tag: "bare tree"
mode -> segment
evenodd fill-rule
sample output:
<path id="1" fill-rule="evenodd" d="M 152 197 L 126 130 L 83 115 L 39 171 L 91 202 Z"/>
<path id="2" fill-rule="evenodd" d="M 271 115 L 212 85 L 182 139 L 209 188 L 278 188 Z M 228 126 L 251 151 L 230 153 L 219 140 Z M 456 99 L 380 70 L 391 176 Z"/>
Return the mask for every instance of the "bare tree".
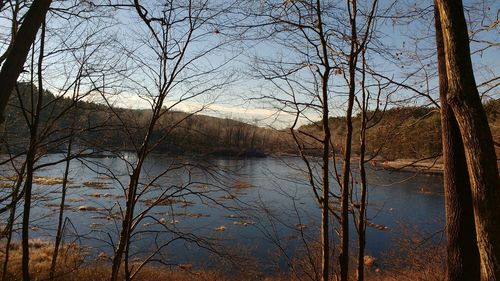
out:
<path id="1" fill-rule="evenodd" d="M 29 266 L 29 226 L 31 206 L 31 201 L 33 181 L 35 160 L 37 152 L 38 134 L 38 129 L 43 98 L 42 65 L 44 53 L 45 27 L 45 23 L 42 23 L 42 31 L 40 37 L 40 53 L 37 66 L 38 68 L 38 95 L 36 101 L 35 112 L 34 110 L 30 124 L 30 142 L 26 158 L 27 173 L 24 185 L 24 203 L 23 212 L 22 235 L 22 251 L 23 253 L 22 262 L 23 280 L 28 281 L 30 280 Z M 36 94 L 33 92 L 34 86 L 31 86 L 32 91 L 32 95 Z M 33 67 L 32 69 L 32 84 L 33 82 Z"/>
<path id="2" fill-rule="evenodd" d="M 377 0 L 362 8 L 356 7 L 356 1 L 348 1 L 346 7 L 341 8 L 322 1 L 294 1 L 286 4 L 270 1 L 261 4 L 260 9 L 266 12 L 255 16 L 265 20 L 255 25 L 269 27 L 269 37 L 278 45 L 290 50 L 295 55 L 284 58 L 259 58 L 257 69 L 262 77 L 271 82 L 277 91 L 274 95 L 264 95 L 264 99 L 273 100 L 281 111 L 295 115 L 290 131 L 305 166 L 304 172 L 321 209 L 322 214 L 321 225 L 321 249 L 322 253 L 321 280 L 329 280 L 333 266 L 331 259 L 334 247 L 330 245 L 332 229 L 336 226 L 330 225 L 331 215 L 340 221 L 340 257 L 338 261 L 341 280 L 347 280 L 349 261 L 349 231 L 350 197 L 352 125 L 352 116 L 357 87 L 358 58 L 365 48 L 371 31 L 377 5 Z M 340 107 L 342 90 L 335 90 L 343 87 L 347 88 L 347 106 L 345 113 L 348 131 L 343 142 L 342 159 L 343 167 L 341 173 L 337 170 L 330 126 L 331 108 Z M 344 20 L 331 15 L 338 9 L 349 15 L 349 25 L 345 28 L 336 29 L 335 23 Z M 300 127 L 303 121 L 310 121 L 318 132 L 314 132 Z M 331 188 L 332 178 L 339 184 L 341 192 L 338 196 Z M 316 151 L 321 157 L 320 162 L 310 157 L 310 153 Z M 335 84 L 337 77 L 343 77 L 345 83 Z M 337 199 L 340 204 L 340 216 L 336 211 Z M 363 24 L 356 24 L 359 19 L 363 19 Z M 312 121 L 315 117 L 320 121 Z M 357 14 L 362 10 L 363 14 Z"/>
<path id="3" fill-rule="evenodd" d="M 187 119 L 204 108 L 206 104 L 202 104 L 198 109 L 177 120 L 168 123 L 164 123 L 172 110 L 180 105 L 203 95 L 209 94 L 231 82 L 231 76 L 217 76 L 226 63 L 225 61 L 202 69 L 198 64 L 210 54 L 215 53 L 224 43 L 212 38 L 213 44 L 206 45 L 203 41 L 216 34 L 210 26 L 215 23 L 214 19 L 223 12 L 208 1 L 194 1 L 172 2 L 159 4 L 142 2 L 136 0 L 131 7 L 144 28 L 140 35 L 147 34 L 148 39 L 142 40 L 145 54 L 141 56 L 129 51 L 130 56 L 137 64 L 149 83 L 143 85 L 130 79 L 133 84 L 138 86 L 142 95 L 150 104 L 150 115 L 137 141 L 126 121 L 112 105 L 110 100 L 102 91 L 102 96 L 120 122 L 126 135 L 132 142 L 135 158 L 133 162 L 127 161 L 131 170 L 128 182 L 124 185 L 125 205 L 119 237 L 114 252 L 110 280 L 114 281 L 118 279 L 122 262 L 124 262 L 126 280 L 132 280 L 146 263 L 170 243 L 158 247 L 139 267 L 130 268 L 129 259 L 131 240 L 134 232 L 151 209 L 174 197 L 180 197 L 190 192 L 189 188 L 190 182 L 186 186 L 166 188 L 150 200 L 149 206 L 140 209 L 137 202 L 156 186 L 156 181 L 171 172 L 185 168 L 186 164 L 175 162 L 146 183 L 141 180 L 144 164 L 151 152 L 169 136 L 172 131 Z M 156 129 L 166 126 L 159 137 L 155 137 Z M 154 60 L 150 62 L 147 54 L 153 54 Z M 160 223 L 167 230 L 167 223 Z"/>

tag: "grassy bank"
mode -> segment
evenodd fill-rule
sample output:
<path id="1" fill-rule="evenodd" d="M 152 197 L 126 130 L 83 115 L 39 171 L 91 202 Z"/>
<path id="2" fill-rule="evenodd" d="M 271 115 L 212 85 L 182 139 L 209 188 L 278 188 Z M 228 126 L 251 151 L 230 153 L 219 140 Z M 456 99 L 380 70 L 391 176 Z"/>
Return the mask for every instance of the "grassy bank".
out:
<path id="1" fill-rule="evenodd" d="M 444 280 L 444 274 L 443 251 L 442 247 L 430 248 L 422 246 L 419 241 L 413 241 L 405 240 L 406 245 L 398 245 L 397 250 L 387 255 L 383 260 L 384 266 L 380 267 L 378 258 L 366 268 L 366 280 L 380 281 L 399 280 Z M 187 281 L 195 280 L 214 281 L 249 280 L 282 281 L 288 280 L 294 281 L 314 279 L 314 270 L 307 265 L 308 259 L 304 257 L 294 261 L 293 265 L 294 269 L 287 273 L 276 273 L 269 276 L 265 276 L 258 272 L 254 268 L 242 266 L 238 272 L 227 273 L 224 266 L 219 269 L 206 270 L 200 269 L 195 269 L 188 265 L 166 266 L 159 266 L 145 265 L 133 279 L 140 281 L 157 281 L 164 280 Z M 111 269 L 107 261 L 99 258 L 90 261 L 86 258 L 87 252 L 84 248 L 74 245 L 67 245 L 61 249 L 56 270 L 55 281 L 108 281 Z M 32 280 L 49 280 L 49 272 L 53 248 L 50 243 L 40 240 L 31 240 L 30 245 L 30 269 Z M 21 265 L 21 246 L 15 242 L 10 248 L 10 256 L 6 280 L 22 280 Z M 141 263 L 131 263 L 130 268 L 134 271 L 139 267 Z M 5 255 L 4 249 L 0 254 L 0 261 L 3 266 Z M 118 280 L 123 280 L 123 272 Z M 351 269 L 355 266 L 353 261 Z M 354 275 L 351 280 L 356 280 Z"/>

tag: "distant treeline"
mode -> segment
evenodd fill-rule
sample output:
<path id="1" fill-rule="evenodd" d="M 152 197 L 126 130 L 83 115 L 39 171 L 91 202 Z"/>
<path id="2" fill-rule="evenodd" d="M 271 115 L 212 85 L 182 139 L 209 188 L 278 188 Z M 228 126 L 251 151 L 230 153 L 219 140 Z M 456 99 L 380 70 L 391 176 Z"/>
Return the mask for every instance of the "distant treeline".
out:
<path id="1" fill-rule="evenodd" d="M 373 119 L 369 122 L 369 126 L 373 126 L 367 132 L 367 154 L 370 156 L 376 154 L 382 158 L 388 160 L 401 159 L 419 159 L 432 157 L 441 154 L 442 145 L 441 142 L 441 131 L 439 110 L 435 108 L 421 107 L 398 107 L 389 109 L 384 112 L 377 113 Z M 500 140 L 500 100 L 493 100 L 486 103 L 484 106 L 487 113 L 494 140 L 498 143 Z M 332 133 L 332 141 L 335 147 L 336 151 L 341 151 L 344 142 L 343 141 L 346 129 L 345 124 L 345 118 L 341 117 L 331 117 L 329 122 Z M 353 118 L 353 126 L 354 130 L 353 139 L 353 150 L 355 154 L 359 152 L 359 132 L 361 117 L 359 114 Z M 320 122 L 300 127 L 300 130 L 315 134 L 320 132 L 321 126 Z M 373 112 L 367 113 L 370 117 Z M 497 147 L 497 156 L 500 152 Z"/>
<path id="2" fill-rule="evenodd" d="M 77 101 L 67 97 L 58 97 L 47 91 L 43 94 L 43 108 L 40 118 L 40 127 L 39 134 L 45 134 L 40 146 L 50 152 L 64 150 L 68 137 L 73 135 L 76 143 L 81 146 L 106 150 L 134 150 L 144 138 L 147 130 L 146 125 L 151 117 L 150 110 L 111 108 L 103 104 L 88 102 L 82 99 Z M 152 136 L 153 149 L 158 152 L 183 153 L 202 153 L 229 156 L 248 155 L 263 153 L 296 153 L 297 149 L 288 129 L 280 130 L 260 127 L 231 119 L 206 116 L 201 114 L 190 115 L 184 112 L 168 111 L 162 117 Z M 441 154 L 441 132 L 439 111 L 435 108 L 421 107 L 396 107 L 376 114 L 370 121 L 371 128 L 367 132 L 367 152 L 369 156 L 377 154 L 381 158 L 390 160 L 407 158 L 418 159 L 432 157 Z M 16 92 L 12 96 L 7 110 L 4 136 L 9 148 L 13 151 L 22 151 L 27 147 L 30 133 L 28 125 L 31 121 L 32 104 L 36 104 L 32 99 L 34 90 L 27 84 L 19 84 Z M 500 100 L 492 100 L 485 105 L 494 138 L 498 144 L 500 137 Z M 331 117 L 332 142 L 336 151 L 340 152 L 343 146 L 345 130 L 345 119 L 341 117 Z M 353 118 L 353 150 L 355 154 L 359 151 L 359 130 L 361 118 L 359 114 Z M 299 128 L 300 131 L 319 136 L 321 123 L 313 123 Z M 310 148 L 311 154 L 321 153 L 317 149 L 319 144 L 303 136 L 304 146 Z"/>
<path id="3" fill-rule="evenodd" d="M 106 150 L 134 150 L 142 141 L 147 131 L 147 125 L 151 115 L 151 110 L 145 110 L 117 108 L 111 108 L 107 105 L 88 102 L 84 99 L 76 100 L 66 97 L 58 97 L 47 91 L 43 95 L 43 108 L 40 118 L 40 127 L 39 134 L 46 134 L 40 146 L 49 151 L 65 150 L 66 141 L 72 134 L 78 146 Z M 285 152 L 293 152 L 287 137 L 288 130 L 283 131 L 260 127 L 234 120 L 207 116 L 200 114 L 190 115 L 184 112 L 172 111 L 165 111 L 154 130 L 152 135 L 151 142 L 154 151 L 159 152 L 184 153 L 203 153 L 230 156 L 247 155 L 262 155 L 262 153 Z M 28 146 L 29 136 L 29 124 L 31 120 L 32 105 L 37 103 L 30 97 L 36 97 L 36 88 L 32 89 L 28 84 L 19 84 L 17 90 L 12 96 L 6 114 L 5 141 L 13 151 L 22 151 Z"/>

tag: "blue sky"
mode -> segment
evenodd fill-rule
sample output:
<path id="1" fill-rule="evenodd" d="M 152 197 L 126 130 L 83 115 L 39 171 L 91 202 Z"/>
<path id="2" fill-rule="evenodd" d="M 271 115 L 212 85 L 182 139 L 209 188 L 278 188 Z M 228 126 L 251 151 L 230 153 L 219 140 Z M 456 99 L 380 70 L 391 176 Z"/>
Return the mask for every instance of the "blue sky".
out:
<path id="1" fill-rule="evenodd" d="M 149 108 L 148 98 L 144 94 L 144 88 L 154 93 L 154 81 L 146 67 L 139 67 L 136 62 L 132 62 L 131 56 L 147 62 L 148 66 L 155 66 L 156 57 L 147 46 L 151 39 L 147 30 L 134 13 L 126 10 L 109 10 L 101 17 L 88 20 L 63 19 L 60 14 L 52 14 L 49 18 L 51 40 L 46 52 L 90 42 L 85 55 L 81 52 L 62 52 L 46 57 L 45 83 L 47 88 L 57 93 L 68 87 L 78 70 L 82 59 L 91 52 L 95 52 L 89 60 L 95 78 L 101 74 L 95 69 L 101 68 L 112 74 L 111 66 L 124 73 L 106 75 L 106 92 L 115 93 L 108 100 L 118 106 L 132 108 Z M 254 68 L 256 58 L 281 58 L 284 63 L 302 61 L 299 55 L 285 45 L 270 40 L 260 41 L 245 40 L 241 41 L 232 41 L 236 35 L 232 29 L 227 30 L 214 24 L 206 26 L 202 31 L 206 33 L 188 52 L 196 53 L 216 44 L 225 42 L 224 47 L 198 60 L 196 67 L 188 71 L 186 76 L 200 69 L 218 68 L 215 74 L 189 81 L 190 85 L 198 82 L 197 88 L 180 85 L 173 91 L 170 99 L 166 101 L 167 106 L 176 102 L 188 89 L 200 91 L 218 81 L 227 81 L 224 86 L 179 104 L 174 110 L 193 111 L 205 107 L 203 114 L 237 119 L 262 125 L 268 125 L 280 128 L 288 126 L 293 119 L 293 115 L 282 112 L 278 114 L 276 108 L 280 106 L 260 97 L 264 95 L 284 95 L 272 84 L 258 76 Z M 380 72 L 398 81 L 405 81 L 416 88 L 429 91 L 435 97 L 435 62 L 432 10 L 427 13 L 410 21 L 386 19 L 377 20 L 378 38 L 392 56 L 399 52 L 398 59 L 387 60 L 375 52 L 369 54 L 370 63 Z M 500 70 L 497 62 L 499 57 L 499 27 L 494 25 L 500 5 L 498 1 L 491 0 L 483 1 L 474 0 L 465 2 L 467 18 L 472 22 L 470 28 L 475 41 L 471 44 L 477 84 L 499 76 Z M 333 115 L 342 115 L 345 105 L 345 99 L 342 94 L 347 89 L 339 75 L 333 77 L 331 111 Z M 407 1 L 398 1 L 389 14 L 408 15 L 421 8 L 430 7 L 432 1 L 418 3 Z M 430 104 L 425 98 L 405 99 L 414 94 L 400 89 L 391 99 L 395 105 L 404 100 L 406 104 Z M 9 11 L 4 11 L 0 20 L 1 36 L 8 34 L 9 29 L 5 17 L 9 17 Z M 304 84 L 311 83 L 311 75 L 306 70 L 295 77 Z M 306 124 L 307 118 L 317 120 L 317 113 L 309 111 L 301 122 Z M 498 88 L 488 92 L 489 98 L 499 99 L 500 95 Z M 481 40 L 497 44 L 481 52 L 474 52 L 486 46 Z M 408 74 L 420 68 L 419 73 L 406 81 Z M 379 7 L 382 11 L 391 2 L 383 0 Z M 348 17 L 339 8 L 334 17 Z M 332 1 L 340 8 L 346 1 Z M 428 84 L 424 83 L 424 72 L 430 80 Z M 339 25 L 341 21 L 332 20 L 331 25 Z M 121 48 L 129 50 L 132 54 L 125 54 Z M 94 95 L 93 99 L 99 102 L 99 95 Z M 217 22 L 231 20 L 230 16 Z M 99 44 L 103 38 L 108 42 Z M 129 80 L 139 82 L 132 85 Z M 25 73 L 22 79 L 29 78 Z M 477 34 L 472 31 L 483 30 Z M 0 45 L 2 51 L 6 45 Z M 87 86 L 93 86 L 87 81 Z"/>

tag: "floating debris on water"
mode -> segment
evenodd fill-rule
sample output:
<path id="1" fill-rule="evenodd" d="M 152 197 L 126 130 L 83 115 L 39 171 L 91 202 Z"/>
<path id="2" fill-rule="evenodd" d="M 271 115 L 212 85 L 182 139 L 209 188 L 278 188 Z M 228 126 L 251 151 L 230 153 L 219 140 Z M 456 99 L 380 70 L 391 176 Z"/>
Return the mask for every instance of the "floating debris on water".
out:
<path id="1" fill-rule="evenodd" d="M 224 226 L 217 226 L 219 227 L 214 227 L 213 230 L 220 232 L 222 232 L 226 230 L 226 227 Z"/>
<path id="2" fill-rule="evenodd" d="M 296 224 L 295 227 L 300 230 L 306 229 L 308 226 L 305 224 Z"/>
<path id="3" fill-rule="evenodd" d="M 181 203 L 181 207 L 189 207 L 195 204 L 193 203 L 195 202 L 184 200 L 179 202 Z"/>
<path id="4" fill-rule="evenodd" d="M 114 214 L 110 214 L 106 216 L 95 216 L 91 217 L 91 219 L 95 219 L 108 220 L 117 219 L 121 219 L 121 217 L 120 213 L 112 213 Z"/>
<path id="5" fill-rule="evenodd" d="M 166 221 L 168 220 L 164 218 L 160 218 L 162 219 L 159 219 L 159 223 L 164 224 L 168 223 L 171 224 L 176 224 L 180 222 L 181 221 L 174 219 Z"/>
<path id="6" fill-rule="evenodd" d="M 110 189 L 112 188 L 108 185 L 112 184 L 108 182 L 103 182 L 89 181 L 85 181 L 87 182 L 83 182 L 83 185 L 90 188 L 99 189 Z"/>
<path id="7" fill-rule="evenodd" d="M 228 215 L 224 216 L 227 218 L 234 219 L 245 219 L 249 218 L 244 216 L 231 214 L 232 215 Z"/>
<path id="8" fill-rule="evenodd" d="M 241 180 L 237 180 L 233 183 L 233 187 L 239 189 L 243 189 L 252 187 L 252 183 L 251 185 L 249 182 Z"/>
<path id="9" fill-rule="evenodd" d="M 210 215 L 209 214 L 197 213 L 179 212 L 181 213 L 169 212 L 156 212 L 155 214 L 160 216 L 179 217 L 186 217 L 197 218 L 206 217 L 210 217 Z"/>
<path id="10" fill-rule="evenodd" d="M 420 187 L 418 193 L 423 194 L 433 194 L 433 192 L 429 189 L 426 187 Z"/>
<path id="11" fill-rule="evenodd" d="M 14 187 L 14 185 L 9 183 L 0 183 L 0 188 L 8 188 L 10 189 Z"/>
<path id="12" fill-rule="evenodd" d="M 374 228 L 378 230 L 385 231 L 386 231 L 390 229 L 386 226 L 380 224 L 376 224 L 371 222 L 367 222 L 367 226 Z"/>
<path id="13" fill-rule="evenodd" d="M 188 270 L 192 269 L 193 265 L 188 263 L 186 264 L 178 264 L 178 267 L 183 270 Z"/>
<path id="14" fill-rule="evenodd" d="M 144 203 L 149 206 L 156 205 L 172 205 L 178 203 L 179 203 L 179 201 L 175 199 L 171 198 L 166 198 L 162 199 L 146 199 L 145 198 Z"/>
<path id="15" fill-rule="evenodd" d="M 84 205 L 83 206 L 79 206 L 78 209 L 80 211 L 99 211 L 103 209 L 96 207 L 92 206 L 88 206 Z"/>
<path id="16" fill-rule="evenodd" d="M 54 208 L 58 209 L 60 208 L 60 204 L 52 203 L 48 203 L 50 204 L 45 204 L 45 206 L 49 208 L 53 208 L 54 210 Z M 70 205 L 65 204 L 63 207 L 66 211 L 67 210 L 72 209 Z"/>
<path id="17" fill-rule="evenodd" d="M 209 214 L 197 213 L 188 213 L 186 216 L 194 218 L 209 217 L 211 216 Z"/>
<path id="18" fill-rule="evenodd" d="M 253 221 L 247 220 L 244 220 L 240 221 L 234 221 L 233 224 L 238 225 L 246 226 L 250 225 L 254 225 L 256 223 Z"/>
<path id="19" fill-rule="evenodd" d="M 101 197 L 101 194 L 99 193 L 94 193 L 92 194 L 85 194 L 85 196 L 99 198 Z"/>
<path id="20" fill-rule="evenodd" d="M 13 175 L 14 176 L 0 176 L 0 181 L 15 181 L 17 180 L 17 176 Z"/>
<path id="21" fill-rule="evenodd" d="M 65 179 L 57 177 L 39 176 L 34 176 L 33 178 L 33 182 L 34 184 L 43 185 L 54 185 L 63 184 L 64 180 Z M 69 184 L 69 181 L 68 182 Z"/>

